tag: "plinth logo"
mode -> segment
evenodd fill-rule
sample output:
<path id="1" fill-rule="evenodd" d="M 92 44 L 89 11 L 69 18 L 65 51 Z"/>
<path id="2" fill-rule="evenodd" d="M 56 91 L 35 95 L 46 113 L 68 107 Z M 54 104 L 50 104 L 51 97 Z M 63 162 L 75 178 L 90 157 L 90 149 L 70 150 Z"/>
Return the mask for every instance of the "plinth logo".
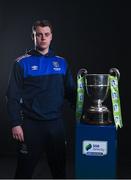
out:
<path id="1" fill-rule="evenodd" d="M 100 141 L 84 140 L 82 143 L 82 154 L 86 155 L 87 156 L 102 156 L 107 155 L 107 141 Z"/>

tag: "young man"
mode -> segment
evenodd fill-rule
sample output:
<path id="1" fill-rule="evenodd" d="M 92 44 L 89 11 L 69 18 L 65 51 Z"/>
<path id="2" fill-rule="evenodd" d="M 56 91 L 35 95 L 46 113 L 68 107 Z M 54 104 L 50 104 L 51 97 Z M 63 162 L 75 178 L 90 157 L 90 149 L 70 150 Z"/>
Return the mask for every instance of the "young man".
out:
<path id="1" fill-rule="evenodd" d="M 50 44 L 52 40 L 52 26 L 48 20 L 44 20 L 35 22 L 32 28 L 32 37 L 35 45 L 35 49 L 28 52 L 24 55 L 20 57 L 15 61 L 13 66 L 8 88 L 7 95 L 8 101 L 7 106 L 12 125 L 12 132 L 13 138 L 19 142 L 18 159 L 17 167 L 16 171 L 15 178 L 32 178 L 33 172 L 43 150 L 46 152 L 47 158 L 51 171 L 53 178 L 65 178 L 65 137 L 63 124 L 62 117 L 62 109 L 64 98 L 67 98 L 70 102 L 73 107 L 75 104 L 75 87 L 68 64 L 64 58 L 55 55 L 50 49 Z"/>

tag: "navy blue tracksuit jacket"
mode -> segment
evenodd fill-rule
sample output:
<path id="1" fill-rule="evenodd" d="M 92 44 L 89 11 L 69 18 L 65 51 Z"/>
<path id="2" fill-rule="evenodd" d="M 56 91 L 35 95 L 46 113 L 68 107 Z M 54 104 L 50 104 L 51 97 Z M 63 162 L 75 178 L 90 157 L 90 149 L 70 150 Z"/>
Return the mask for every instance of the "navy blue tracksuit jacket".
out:
<path id="1" fill-rule="evenodd" d="M 72 78 L 71 73 L 66 60 L 63 58 L 55 55 L 53 52 L 49 51 L 49 54 L 43 55 L 38 52 L 34 50 L 32 50 L 20 57 L 15 61 L 13 66 L 12 71 L 9 82 L 8 90 L 7 93 L 8 103 L 7 103 L 9 115 L 12 123 L 12 127 L 22 124 L 21 113 L 21 110 L 24 114 L 24 116 L 29 118 L 43 121 L 48 120 L 56 119 L 61 117 L 63 103 L 65 97 L 69 100 L 72 105 L 75 105 L 75 85 Z"/>

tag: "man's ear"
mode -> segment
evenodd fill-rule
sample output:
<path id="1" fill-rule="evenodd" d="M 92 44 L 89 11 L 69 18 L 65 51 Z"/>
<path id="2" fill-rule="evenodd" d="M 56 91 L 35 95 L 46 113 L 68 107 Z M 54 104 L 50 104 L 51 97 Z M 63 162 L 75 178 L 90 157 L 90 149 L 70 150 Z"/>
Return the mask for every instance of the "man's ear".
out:
<path id="1" fill-rule="evenodd" d="M 53 35 L 52 33 L 51 40 L 52 42 L 53 36 Z"/>
<path id="2" fill-rule="evenodd" d="M 31 38 L 34 42 L 34 33 L 31 34 Z"/>

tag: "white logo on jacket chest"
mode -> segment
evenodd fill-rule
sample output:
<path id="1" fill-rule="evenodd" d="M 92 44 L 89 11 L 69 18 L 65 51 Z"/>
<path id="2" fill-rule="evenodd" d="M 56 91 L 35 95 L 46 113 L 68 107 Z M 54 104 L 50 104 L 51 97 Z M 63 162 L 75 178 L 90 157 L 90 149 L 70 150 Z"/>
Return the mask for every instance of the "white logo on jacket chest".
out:
<path id="1" fill-rule="evenodd" d="M 34 65 L 32 67 L 31 65 L 31 70 L 35 71 L 38 70 L 38 66 Z"/>
<path id="2" fill-rule="evenodd" d="M 61 69 L 61 68 L 58 62 L 57 61 L 53 61 L 52 63 L 53 67 L 53 70 L 58 71 L 62 70 Z"/>

